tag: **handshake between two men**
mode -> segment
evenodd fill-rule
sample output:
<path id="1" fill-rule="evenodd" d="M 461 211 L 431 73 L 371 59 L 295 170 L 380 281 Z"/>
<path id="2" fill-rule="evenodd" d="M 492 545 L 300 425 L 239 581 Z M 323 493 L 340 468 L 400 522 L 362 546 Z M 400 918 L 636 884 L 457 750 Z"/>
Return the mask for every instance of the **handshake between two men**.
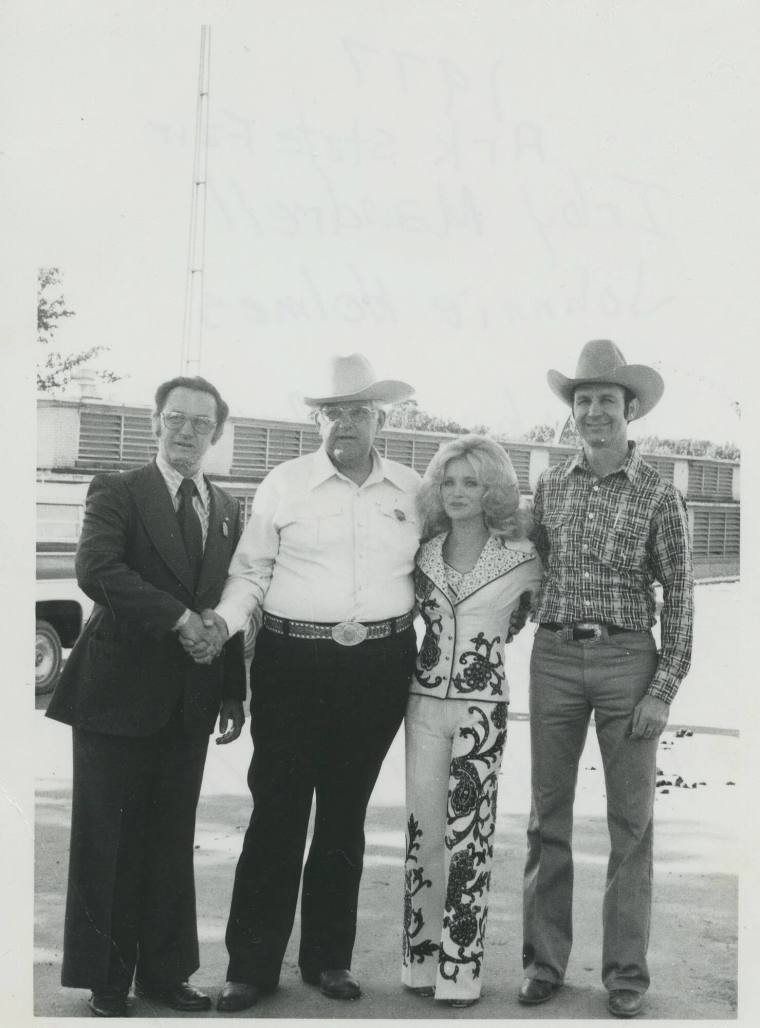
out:
<path id="1" fill-rule="evenodd" d="M 188 620 L 177 630 L 181 644 L 187 653 L 199 664 L 210 664 L 220 653 L 228 638 L 228 630 L 227 625 L 223 618 L 212 609 L 205 609 L 200 614 L 191 611 Z"/>

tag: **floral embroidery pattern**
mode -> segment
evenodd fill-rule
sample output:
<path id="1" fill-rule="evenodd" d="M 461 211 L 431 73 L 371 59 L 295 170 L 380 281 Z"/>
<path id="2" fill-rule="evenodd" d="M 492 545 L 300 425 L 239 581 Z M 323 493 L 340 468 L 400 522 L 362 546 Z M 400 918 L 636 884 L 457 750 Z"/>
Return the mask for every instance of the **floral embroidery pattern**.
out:
<path id="1" fill-rule="evenodd" d="M 456 982 L 464 965 L 473 978 L 479 977 L 483 958 L 490 870 L 496 821 L 497 769 L 506 739 L 507 703 L 497 703 L 490 715 L 483 709 L 470 708 L 470 712 L 476 714 L 478 723 L 460 729 L 460 738 L 469 738 L 471 744 L 468 752 L 452 759 L 451 774 L 456 783 L 450 792 L 447 815 L 446 847 L 452 851 L 458 846 L 450 861 L 443 921 L 443 941 L 439 951 L 439 972 L 443 978 Z"/>
<path id="2" fill-rule="evenodd" d="M 490 641 L 486 639 L 484 633 L 480 633 L 470 640 L 476 648 L 464 652 L 460 655 L 459 663 L 465 666 L 463 673 L 457 673 L 451 680 L 460 693 L 471 693 L 477 691 L 483 691 L 490 685 L 491 695 L 500 695 L 503 679 L 503 659 L 500 647 L 501 641 L 499 635 Z"/>
<path id="3" fill-rule="evenodd" d="M 431 595 L 435 584 L 417 569 L 415 575 L 415 587 L 419 612 L 425 624 L 425 635 L 418 655 L 415 676 L 420 684 L 428 688 L 435 688 L 443 682 L 443 676 L 432 677 L 427 673 L 441 661 L 441 651 L 439 640 L 443 630 L 439 604 Z"/>
<path id="4" fill-rule="evenodd" d="M 438 947 L 429 937 L 417 943 L 413 942 L 423 929 L 424 921 L 421 910 L 414 907 L 413 898 L 424 888 L 431 888 L 431 881 L 425 878 L 423 868 L 415 866 L 417 862 L 416 851 L 420 849 L 419 841 L 423 835 L 414 816 L 410 814 L 407 829 L 403 923 L 402 940 L 402 959 L 405 966 L 417 962 L 422 963 L 426 956 L 431 956 L 437 952 Z"/>

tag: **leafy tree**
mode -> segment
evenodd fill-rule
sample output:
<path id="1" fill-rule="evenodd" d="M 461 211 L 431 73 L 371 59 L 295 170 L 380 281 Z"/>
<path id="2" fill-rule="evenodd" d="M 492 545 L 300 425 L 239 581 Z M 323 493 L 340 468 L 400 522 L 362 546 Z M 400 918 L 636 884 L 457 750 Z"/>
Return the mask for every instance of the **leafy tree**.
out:
<path id="1" fill-rule="evenodd" d="M 72 370 L 88 362 L 109 348 L 103 345 L 97 345 L 74 354 L 64 354 L 57 350 L 47 349 L 53 342 L 61 320 L 74 316 L 75 312 L 67 307 L 61 291 L 61 271 L 56 267 L 40 267 L 38 271 L 37 317 L 38 342 L 40 349 L 37 366 L 37 390 L 50 391 L 65 387 L 70 382 Z M 103 380 L 109 382 L 119 381 L 120 376 L 109 370 L 97 369 L 96 374 Z"/>
<path id="2" fill-rule="evenodd" d="M 639 449 L 643 454 L 681 456 L 698 456 L 736 461 L 740 459 L 740 448 L 731 442 L 717 443 L 708 440 L 688 438 L 672 438 L 649 435 L 638 438 L 637 442 Z M 551 442 L 556 440 L 557 445 L 580 445 L 580 440 L 573 418 L 569 417 L 558 434 L 552 425 L 542 424 L 536 425 L 522 435 L 523 440 L 539 442 Z"/>
<path id="3" fill-rule="evenodd" d="M 740 448 L 731 442 L 717 443 L 702 439 L 661 437 L 656 435 L 649 435 L 639 439 L 638 444 L 642 452 L 657 455 L 677 455 L 700 456 L 719 459 L 734 460 L 740 460 Z"/>
<path id="4" fill-rule="evenodd" d="M 554 426 L 547 424 L 542 424 L 534 426 L 520 437 L 524 440 L 545 443 L 554 441 L 556 430 Z"/>
<path id="5" fill-rule="evenodd" d="M 386 422 L 386 426 L 391 427 L 425 431 L 446 432 L 460 434 L 471 432 L 485 433 L 489 430 L 486 426 L 479 425 L 468 428 L 461 425 L 457 421 L 432 415 L 421 409 L 415 399 L 409 399 L 394 406 L 389 412 Z"/>

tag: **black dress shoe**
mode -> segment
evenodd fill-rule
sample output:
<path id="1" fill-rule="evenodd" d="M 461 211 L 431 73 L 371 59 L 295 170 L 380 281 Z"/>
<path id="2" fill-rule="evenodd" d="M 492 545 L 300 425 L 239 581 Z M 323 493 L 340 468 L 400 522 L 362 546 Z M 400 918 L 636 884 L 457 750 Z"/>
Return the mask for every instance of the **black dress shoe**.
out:
<path id="1" fill-rule="evenodd" d="M 341 999 L 358 999 L 361 995 L 361 989 L 359 984 L 348 969 L 328 969 L 316 974 L 301 971 L 302 979 L 309 984 L 319 986 L 322 993 L 330 998 Z"/>
<path id="2" fill-rule="evenodd" d="M 217 1001 L 217 1010 L 223 1012 L 232 1012 L 247 1009 L 255 1005 L 263 991 L 255 984 L 227 981 L 223 987 Z"/>
<path id="3" fill-rule="evenodd" d="M 88 1001 L 88 1005 L 91 1011 L 95 1016 L 108 1017 L 124 1017 L 128 1015 L 127 1006 L 127 997 L 126 993 L 120 992 L 99 992 L 93 991 Z"/>
<path id="4" fill-rule="evenodd" d="M 524 978 L 518 994 L 518 1002 L 524 1005 L 536 1005 L 547 1001 L 555 995 L 559 988 L 559 984 L 544 980 L 528 978 Z"/>
<path id="5" fill-rule="evenodd" d="M 643 994 L 634 990 L 622 989 L 610 990 L 608 1001 L 608 1008 L 610 1012 L 614 1016 L 622 1018 L 630 1018 L 636 1016 L 641 1010 L 643 999 Z"/>
<path id="6" fill-rule="evenodd" d="M 144 998 L 170 1007 L 176 1010 L 188 1012 L 193 1011 L 208 1010 L 211 1006 L 211 1001 L 208 995 L 199 991 L 186 981 L 182 981 L 174 983 L 158 983 L 136 980 L 135 987 L 136 994 Z"/>

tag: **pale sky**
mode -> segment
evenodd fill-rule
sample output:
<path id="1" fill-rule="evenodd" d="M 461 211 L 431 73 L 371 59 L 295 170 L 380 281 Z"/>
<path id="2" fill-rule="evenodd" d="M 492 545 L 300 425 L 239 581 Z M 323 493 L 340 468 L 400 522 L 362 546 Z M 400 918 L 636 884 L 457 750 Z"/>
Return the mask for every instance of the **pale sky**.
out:
<path id="1" fill-rule="evenodd" d="M 516 435 L 538 422 L 563 420 L 565 411 L 545 386 L 548 367 L 572 375 L 580 348 L 589 338 L 614 338 L 630 362 L 652 363 L 666 378 L 665 399 L 637 431 L 740 440 L 735 404 L 741 397 L 743 356 L 757 341 L 741 295 L 753 295 L 757 263 L 751 250 L 758 143 L 746 82 L 755 46 L 739 4 L 477 3 L 473 2 L 270 2 L 158 5 L 18 4 L 13 25 L 25 43 L 5 73 L 23 100 L 16 157 L 25 158 L 19 203 L 33 213 L 35 263 L 63 269 L 66 299 L 78 314 L 58 332 L 62 348 L 108 344 L 106 363 L 128 378 L 108 391 L 117 398 L 146 401 L 160 379 L 179 371 L 201 23 L 211 24 L 210 128 L 205 274 L 206 315 L 201 370 L 221 388 L 236 413 L 299 417 L 298 399 L 328 354 L 363 350 L 382 374 L 411 381 L 423 408 Z"/>

